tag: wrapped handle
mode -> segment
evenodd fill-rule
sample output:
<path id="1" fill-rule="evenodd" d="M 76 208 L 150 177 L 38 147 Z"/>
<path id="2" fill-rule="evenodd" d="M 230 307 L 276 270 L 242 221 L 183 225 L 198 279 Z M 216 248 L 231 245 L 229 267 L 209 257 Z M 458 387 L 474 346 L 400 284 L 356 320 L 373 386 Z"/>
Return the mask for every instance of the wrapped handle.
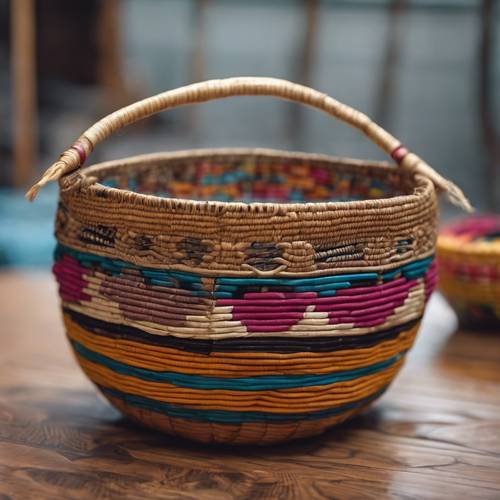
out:
<path id="1" fill-rule="evenodd" d="M 371 120 L 368 116 L 340 102 L 325 94 L 310 88 L 281 79 L 258 77 L 238 77 L 219 80 L 212 80 L 194 84 L 161 93 L 137 102 L 112 113 L 100 120 L 81 135 L 71 147 L 65 151 L 55 163 L 49 167 L 42 177 L 27 193 L 27 198 L 32 201 L 41 187 L 50 181 L 58 180 L 62 176 L 79 168 L 85 161 L 96 145 L 103 141 L 116 131 L 130 124 L 161 111 L 189 104 L 198 103 L 233 96 L 263 95 L 276 97 L 304 104 L 320 110 L 358 129 L 390 156 L 403 168 L 425 176 L 432 180 L 437 188 L 447 193 L 450 200 L 467 211 L 472 211 L 471 205 L 460 189 L 456 185 L 442 177 L 420 158 L 406 149 L 397 139 Z"/>

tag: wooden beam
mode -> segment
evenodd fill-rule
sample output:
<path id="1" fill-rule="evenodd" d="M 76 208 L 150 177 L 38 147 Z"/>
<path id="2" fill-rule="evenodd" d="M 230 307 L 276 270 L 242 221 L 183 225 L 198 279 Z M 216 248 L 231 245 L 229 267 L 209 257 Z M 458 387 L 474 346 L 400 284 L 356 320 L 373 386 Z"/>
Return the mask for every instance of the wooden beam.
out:
<path id="1" fill-rule="evenodd" d="M 300 83 L 307 86 L 311 86 L 315 51 L 320 4 L 319 0 L 302 0 L 303 27 L 302 40 L 296 61 L 295 74 L 295 80 Z M 288 134 L 290 139 L 295 146 L 299 148 L 303 130 L 303 118 L 304 108 L 293 102 L 290 106 L 289 125 Z"/>
<path id="2" fill-rule="evenodd" d="M 132 97 L 129 92 L 125 81 L 123 69 L 123 64 L 121 22 L 122 24 L 121 11 L 122 5 L 120 0 L 105 0 L 100 3 L 99 13 L 97 23 L 97 40 L 99 52 L 98 66 L 97 68 L 99 84 L 103 89 L 105 93 L 105 112 L 109 112 L 123 106 L 130 104 Z"/>
<path id="3" fill-rule="evenodd" d="M 494 0 L 483 0 L 481 8 L 481 36 L 479 50 L 479 68 L 478 75 L 480 128 L 483 141 L 486 148 L 487 162 L 487 176 L 485 186 L 487 193 L 487 208 L 495 213 L 500 207 L 500 176 L 499 172 L 500 166 L 500 134 L 497 133 L 495 125 L 493 97 L 494 90 L 493 79 L 494 43 Z"/>
<path id="4" fill-rule="evenodd" d="M 203 81 L 205 73 L 205 62 L 206 30 L 207 13 L 210 6 L 210 0 L 196 0 L 193 4 L 192 17 L 191 24 L 192 40 L 189 69 L 189 83 Z M 195 142 L 199 139 L 199 107 L 195 106 L 191 106 L 187 112 L 187 126 L 192 135 Z"/>
<path id="5" fill-rule="evenodd" d="M 375 121 L 385 127 L 388 127 L 392 109 L 391 108 L 396 80 L 396 72 L 400 59 L 401 51 L 404 35 L 403 17 L 407 6 L 407 0 L 392 0 L 387 7 L 389 11 L 389 19 L 387 37 L 381 67 L 381 75 L 377 92 L 375 114 Z"/>
<path id="6" fill-rule="evenodd" d="M 13 131 L 14 161 L 13 184 L 17 187 L 23 187 L 32 180 L 35 175 L 35 165 L 37 153 L 37 125 L 35 32 L 35 15 L 34 0 L 11 0 L 11 42 L 13 105 Z"/>

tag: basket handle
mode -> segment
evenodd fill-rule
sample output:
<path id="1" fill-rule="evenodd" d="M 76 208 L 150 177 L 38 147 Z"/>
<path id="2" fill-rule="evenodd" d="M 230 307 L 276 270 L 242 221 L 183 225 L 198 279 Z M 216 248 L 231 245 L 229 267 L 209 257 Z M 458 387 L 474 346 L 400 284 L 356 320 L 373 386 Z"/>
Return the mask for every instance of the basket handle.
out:
<path id="1" fill-rule="evenodd" d="M 255 95 L 272 96 L 304 104 L 318 109 L 358 129 L 390 156 L 403 168 L 426 176 L 431 179 L 437 188 L 446 192 L 450 200 L 467 211 L 472 211 L 471 205 L 460 189 L 456 185 L 442 177 L 420 158 L 406 149 L 397 139 L 371 120 L 368 116 L 340 102 L 325 94 L 310 88 L 281 79 L 258 77 L 238 77 L 202 82 L 167 91 L 137 102 L 116 111 L 101 119 L 82 134 L 71 147 L 67 149 L 53 165 L 48 168 L 41 178 L 26 194 L 28 200 L 33 200 L 40 188 L 48 182 L 57 180 L 64 175 L 75 170 L 83 164 L 96 145 L 103 141 L 116 131 L 132 123 L 161 111 L 184 105 L 203 102 L 232 96 Z"/>

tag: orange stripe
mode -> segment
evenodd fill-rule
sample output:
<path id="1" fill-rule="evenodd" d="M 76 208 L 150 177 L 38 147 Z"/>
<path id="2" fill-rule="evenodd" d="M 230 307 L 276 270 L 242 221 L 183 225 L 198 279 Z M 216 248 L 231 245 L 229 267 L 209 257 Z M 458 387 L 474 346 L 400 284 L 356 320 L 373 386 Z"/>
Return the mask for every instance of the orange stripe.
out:
<path id="1" fill-rule="evenodd" d="M 395 376 L 403 363 L 402 359 L 378 373 L 361 377 L 353 380 L 309 387 L 261 391 L 212 390 L 186 388 L 167 383 L 146 381 L 117 373 L 103 366 L 89 361 L 75 354 L 79 364 L 90 379 L 98 385 L 155 400 L 200 409 L 243 411 L 270 411 L 274 413 L 289 413 L 306 412 L 330 408 L 335 405 L 347 404 L 367 397 L 389 384 Z"/>
<path id="2" fill-rule="evenodd" d="M 68 336 L 89 349 L 117 361 L 136 367 L 159 371 L 170 371 L 180 373 L 224 377 L 258 376 L 262 375 L 321 374 L 359 368 L 385 360 L 410 348 L 418 330 L 418 324 L 393 339 L 381 342 L 377 345 L 364 348 L 348 349 L 332 352 L 309 352 L 285 354 L 275 353 L 212 353 L 208 355 L 188 352 L 168 347 L 157 346 L 128 340 L 104 337 L 88 332 L 65 315 L 64 319 Z"/>

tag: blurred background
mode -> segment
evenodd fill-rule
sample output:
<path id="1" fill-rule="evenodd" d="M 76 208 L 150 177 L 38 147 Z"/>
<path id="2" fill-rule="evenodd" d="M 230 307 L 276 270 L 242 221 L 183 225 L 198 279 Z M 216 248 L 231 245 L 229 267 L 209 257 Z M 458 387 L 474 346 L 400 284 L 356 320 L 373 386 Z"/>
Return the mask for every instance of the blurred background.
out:
<path id="1" fill-rule="evenodd" d="M 474 205 L 482 211 L 498 211 L 500 195 L 500 2 L 491 0 L 167 0 L 0 0 L 0 267 L 49 266 L 53 247 L 53 219 L 57 196 L 56 185 L 45 189 L 32 206 L 23 199 L 24 191 L 49 164 L 97 119 L 121 106 L 155 93 L 204 79 L 243 75 L 277 76 L 310 85 L 367 113 L 442 173 L 462 186 Z M 237 98 L 167 112 L 130 127 L 95 149 L 90 162 L 155 151 L 214 146 L 260 146 L 375 159 L 384 157 L 365 137 L 315 111 L 267 98 Z M 449 206 L 442 203 L 444 218 L 455 215 Z"/>

